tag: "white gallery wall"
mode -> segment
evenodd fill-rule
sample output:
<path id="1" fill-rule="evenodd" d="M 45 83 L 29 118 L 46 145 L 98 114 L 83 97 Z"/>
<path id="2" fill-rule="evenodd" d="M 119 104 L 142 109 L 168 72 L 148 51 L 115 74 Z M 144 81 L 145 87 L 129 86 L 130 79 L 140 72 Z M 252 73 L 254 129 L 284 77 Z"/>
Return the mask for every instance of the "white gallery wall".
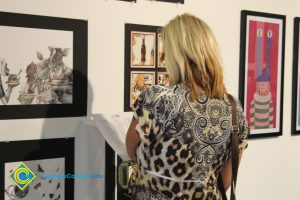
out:
<path id="1" fill-rule="evenodd" d="M 250 140 L 248 149 L 244 153 L 239 172 L 238 185 L 237 189 L 238 199 L 245 200 L 300 200 L 300 194 L 300 136 L 291 136 L 290 128 L 291 114 L 292 57 L 293 37 L 293 18 L 300 15 L 300 1 L 296 0 L 285 1 L 281 0 L 230 0 L 226 1 L 212 0 L 208 1 L 200 0 L 186 0 L 184 5 L 138 0 L 136 4 L 112 0 L 45 0 L 41 1 L 35 0 L 0 0 L 0 11 L 83 19 L 88 20 L 88 65 L 89 85 L 88 114 L 119 112 L 123 112 L 124 80 L 124 23 L 131 23 L 162 26 L 177 14 L 189 12 L 205 20 L 211 27 L 215 34 L 222 52 L 226 85 L 229 91 L 237 97 L 238 92 L 240 29 L 240 10 L 248 10 L 266 12 L 286 15 L 286 31 L 284 81 L 283 136 L 274 138 Z M 87 121 L 82 118 L 52 119 L 0 120 L 0 141 L 7 140 L 21 140 L 64 137 L 76 136 L 76 172 L 95 172 L 103 169 L 105 159 L 103 138 L 91 127 L 81 127 Z M 101 183 L 94 183 L 81 181 L 76 183 L 75 200 L 90 200 L 103 199 L 103 179 Z"/>

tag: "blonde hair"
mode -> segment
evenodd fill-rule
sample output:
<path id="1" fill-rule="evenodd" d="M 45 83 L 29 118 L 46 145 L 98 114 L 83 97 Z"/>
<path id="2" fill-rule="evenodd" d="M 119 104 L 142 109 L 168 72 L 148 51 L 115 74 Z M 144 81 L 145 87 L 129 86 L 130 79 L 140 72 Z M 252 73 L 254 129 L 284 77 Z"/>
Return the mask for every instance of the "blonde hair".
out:
<path id="1" fill-rule="evenodd" d="M 223 76 L 221 60 L 218 47 L 212 31 L 206 23 L 200 19 L 190 14 L 185 14 L 177 16 L 166 25 L 162 30 L 162 38 L 165 56 L 165 64 L 171 80 L 171 84 L 185 83 L 191 88 L 193 101 L 199 97 L 198 89 L 203 90 L 208 97 L 223 97 L 226 91 L 223 81 Z"/>

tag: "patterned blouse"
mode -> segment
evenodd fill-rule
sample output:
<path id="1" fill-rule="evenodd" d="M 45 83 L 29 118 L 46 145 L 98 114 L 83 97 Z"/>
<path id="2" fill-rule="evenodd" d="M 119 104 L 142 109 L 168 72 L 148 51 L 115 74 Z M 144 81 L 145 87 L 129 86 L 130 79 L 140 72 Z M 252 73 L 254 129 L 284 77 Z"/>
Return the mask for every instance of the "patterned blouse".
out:
<path id="1" fill-rule="evenodd" d="M 188 200 L 192 199 L 205 200 L 222 200 L 222 196 L 217 186 L 217 178 L 226 161 L 231 156 L 231 108 L 229 99 L 225 98 L 208 98 L 203 92 L 196 101 L 191 101 L 190 96 L 191 92 L 189 88 L 182 84 L 177 85 L 168 87 L 162 86 L 153 86 L 143 91 L 133 106 L 134 116 L 138 122 L 136 129 L 141 139 L 141 142 L 137 149 L 137 154 L 138 176 L 133 191 L 132 200 L 180 200 Z M 243 109 L 236 99 L 238 107 L 237 111 L 239 130 L 239 148 L 242 152 L 248 145 L 247 140 L 249 133 L 248 125 L 243 113 Z"/>

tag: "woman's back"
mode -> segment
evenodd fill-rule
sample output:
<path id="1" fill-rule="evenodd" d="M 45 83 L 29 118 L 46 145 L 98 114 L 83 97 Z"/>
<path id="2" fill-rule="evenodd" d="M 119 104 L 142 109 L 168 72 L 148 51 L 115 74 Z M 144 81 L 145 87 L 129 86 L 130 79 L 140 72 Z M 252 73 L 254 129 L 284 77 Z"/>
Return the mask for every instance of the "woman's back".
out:
<path id="1" fill-rule="evenodd" d="M 138 176 L 133 193 L 133 199 L 201 199 L 205 200 L 212 199 L 218 200 L 222 199 L 221 195 L 217 187 L 217 181 L 218 175 L 231 153 L 231 114 L 230 101 L 226 98 L 208 98 L 204 93 L 200 93 L 199 97 L 194 101 L 191 100 L 191 90 L 183 84 L 178 84 L 171 87 L 157 86 L 153 86 L 143 91 L 134 105 L 135 117 L 137 121 L 136 129 L 141 139 L 141 143 L 137 149 Z M 238 102 L 238 122 L 240 131 L 239 138 L 240 140 L 239 147 L 241 151 L 247 147 L 247 137 L 249 133 L 248 126 L 244 118 L 243 111 Z"/>

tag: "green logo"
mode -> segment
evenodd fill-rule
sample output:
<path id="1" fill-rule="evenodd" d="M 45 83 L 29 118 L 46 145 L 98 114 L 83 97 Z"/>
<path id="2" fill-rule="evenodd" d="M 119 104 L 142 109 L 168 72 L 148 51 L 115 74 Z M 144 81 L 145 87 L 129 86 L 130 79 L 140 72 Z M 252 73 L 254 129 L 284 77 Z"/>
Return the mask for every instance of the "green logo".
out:
<path id="1" fill-rule="evenodd" d="M 25 189 L 36 177 L 36 175 L 24 164 L 26 163 L 21 162 L 11 173 L 9 176 L 9 179 L 13 181 L 21 190 Z"/>

